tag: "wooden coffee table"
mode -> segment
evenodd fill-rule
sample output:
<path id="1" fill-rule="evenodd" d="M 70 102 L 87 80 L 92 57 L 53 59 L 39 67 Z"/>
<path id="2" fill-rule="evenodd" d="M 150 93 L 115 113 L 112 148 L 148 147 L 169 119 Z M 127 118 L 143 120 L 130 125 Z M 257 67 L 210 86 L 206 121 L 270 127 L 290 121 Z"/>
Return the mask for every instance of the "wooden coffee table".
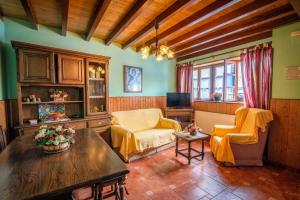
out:
<path id="1" fill-rule="evenodd" d="M 195 158 L 195 159 L 199 160 L 198 157 L 202 157 L 201 158 L 202 161 L 204 158 L 204 140 L 208 138 L 209 136 L 205 134 L 201 133 L 197 133 L 195 136 L 187 135 L 186 133 L 182 132 L 177 132 L 173 134 L 176 136 L 176 146 L 175 153 L 177 158 L 178 153 L 179 154 L 187 158 L 188 160 L 188 164 L 192 163 L 191 162 L 191 159 Z M 202 145 L 201 151 L 197 150 L 192 147 L 192 142 L 196 141 L 201 139 Z M 180 149 L 178 149 L 178 145 L 179 139 L 186 141 L 188 144 L 188 148 Z M 196 153 L 195 155 L 192 155 L 192 151 Z M 184 151 L 187 151 L 187 153 L 184 153 Z"/>

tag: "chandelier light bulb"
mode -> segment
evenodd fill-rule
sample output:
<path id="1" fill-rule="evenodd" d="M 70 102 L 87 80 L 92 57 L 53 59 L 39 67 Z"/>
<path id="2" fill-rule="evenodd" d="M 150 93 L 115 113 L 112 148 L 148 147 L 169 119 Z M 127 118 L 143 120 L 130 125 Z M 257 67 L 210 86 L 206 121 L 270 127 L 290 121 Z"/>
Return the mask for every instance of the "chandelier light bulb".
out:
<path id="1" fill-rule="evenodd" d="M 149 55 L 150 51 L 150 47 L 148 46 L 144 46 L 146 47 L 142 47 L 141 50 L 142 59 L 147 59 Z"/>
<path id="2" fill-rule="evenodd" d="M 146 54 L 142 54 L 142 59 L 147 59 L 148 57 L 148 55 Z"/>
<path id="3" fill-rule="evenodd" d="M 156 58 L 157 61 L 161 61 L 163 58 L 161 54 L 159 53 L 157 53 Z"/>
<path id="4" fill-rule="evenodd" d="M 165 45 L 161 45 L 160 48 L 159 48 L 162 55 L 166 55 L 168 53 L 169 49 L 170 48 Z"/>
<path id="5" fill-rule="evenodd" d="M 169 50 L 167 54 L 167 56 L 170 60 L 171 59 L 174 57 L 174 52 L 170 50 Z"/>

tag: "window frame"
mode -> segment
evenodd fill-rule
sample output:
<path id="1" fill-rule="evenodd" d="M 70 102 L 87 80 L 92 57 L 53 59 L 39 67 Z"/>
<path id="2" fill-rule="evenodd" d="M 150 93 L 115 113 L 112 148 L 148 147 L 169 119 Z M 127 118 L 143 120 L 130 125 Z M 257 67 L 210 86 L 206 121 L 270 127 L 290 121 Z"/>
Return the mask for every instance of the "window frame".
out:
<path id="1" fill-rule="evenodd" d="M 196 101 L 209 101 L 216 102 L 210 99 L 210 97 L 207 99 L 200 98 L 201 96 L 201 70 L 209 68 L 210 70 L 210 93 L 211 95 L 214 91 L 215 93 L 215 78 L 216 68 L 221 66 L 219 65 L 223 65 L 224 70 L 223 77 L 223 94 L 220 102 L 239 103 L 243 102 L 244 100 L 240 101 L 237 97 L 238 97 L 238 77 L 239 69 L 238 65 L 240 61 L 241 60 L 235 60 L 233 61 L 229 59 L 220 60 L 218 61 L 212 62 L 212 64 L 206 63 L 202 64 L 205 66 L 195 66 L 193 69 L 193 74 L 196 70 L 198 75 L 197 84 L 198 88 L 197 89 L 197 96 L 198 97 L 194 98 L 194 83 L 193 86 L 193 91 L 192 89 L 193 95 L 193 100 Z M 226 69 L 227 71 L 227 64 L 230 63 L 234 64 L 235 72 L 234 98 L 232 99 L 226 99 L 227 76 Z M 194 76 L 193 78 L 193 84 L 194 82 Z"/>
<path id="2" fill-rule="evenodd" d="M 226 70 L 227 66 L 227 64 L 232 64 L 230 63 L 234 64 L 235 72 L 235 77 L 234 94 L 234 98 L 232 99 L 226 99 L 227 93 L 226 89 L 227 85 L 226 86 L 227 80 L 227 76 L 226 71 L 225 72 L 224 75 L 225 80 L 224 97 L 224 102 L 240 102 L 237 100 L 238 86 L 238 62 L 241 62 L 239 61 L 229 61 L 229 59 L 226 59 L 225 62 L 225 70 Z"/>

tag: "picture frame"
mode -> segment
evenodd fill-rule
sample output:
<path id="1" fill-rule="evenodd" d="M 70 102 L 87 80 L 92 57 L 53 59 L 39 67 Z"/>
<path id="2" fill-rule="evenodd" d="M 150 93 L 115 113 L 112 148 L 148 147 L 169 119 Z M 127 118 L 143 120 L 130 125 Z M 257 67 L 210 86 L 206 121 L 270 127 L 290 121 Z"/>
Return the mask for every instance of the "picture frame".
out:
<path id="1" fill-rule="evenodd" d="M 137 67 L 125 65 L 123 67 L 123 84 L 124 92 L 127 93 L 141 93 L 142 91 L 142 77 L 143 71 L 142 67 Z"/>

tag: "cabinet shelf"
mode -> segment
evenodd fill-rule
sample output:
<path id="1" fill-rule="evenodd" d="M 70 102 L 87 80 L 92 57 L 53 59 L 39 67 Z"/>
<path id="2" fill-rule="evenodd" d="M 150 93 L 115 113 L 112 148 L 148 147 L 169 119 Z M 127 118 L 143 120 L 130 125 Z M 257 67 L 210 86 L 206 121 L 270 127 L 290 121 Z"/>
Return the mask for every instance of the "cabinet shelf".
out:
<path id="1" fill-rule="evenodd" d="M 89 80 L 96 81 L 105 81 L 105 79 L 103 78 L 89 78 Z"/>
<path id="2" fill-rule="evenodd" d="M 94 99 L 101 98 L 105 98 L 105 96 L 100 96 L 102 95 L 98 96 L 89 96 L 88 98 Z"/>
<path id="3" fill-rule="evenodd" d="M 64 104 L 79 103 L 83 103 L 83 101 L 79 101 L 75 100 L 76 101 L 65 101 L 57 102 L 53 101 L 43 102 L 22 102 L 23 105 L 32 105 L 47 104 Z"/>
<path id="4" fill-rule="evenodd" d="M 33 83 L 27 84 L 29 83 L 20 83 L 20 86 L 23 87 L 57 87 L 72 88 L 84 88 L 85 86 L 86 85 L 82 85 L 76 84 L 78 85 L 62 84 L 45 84 Z"/>

